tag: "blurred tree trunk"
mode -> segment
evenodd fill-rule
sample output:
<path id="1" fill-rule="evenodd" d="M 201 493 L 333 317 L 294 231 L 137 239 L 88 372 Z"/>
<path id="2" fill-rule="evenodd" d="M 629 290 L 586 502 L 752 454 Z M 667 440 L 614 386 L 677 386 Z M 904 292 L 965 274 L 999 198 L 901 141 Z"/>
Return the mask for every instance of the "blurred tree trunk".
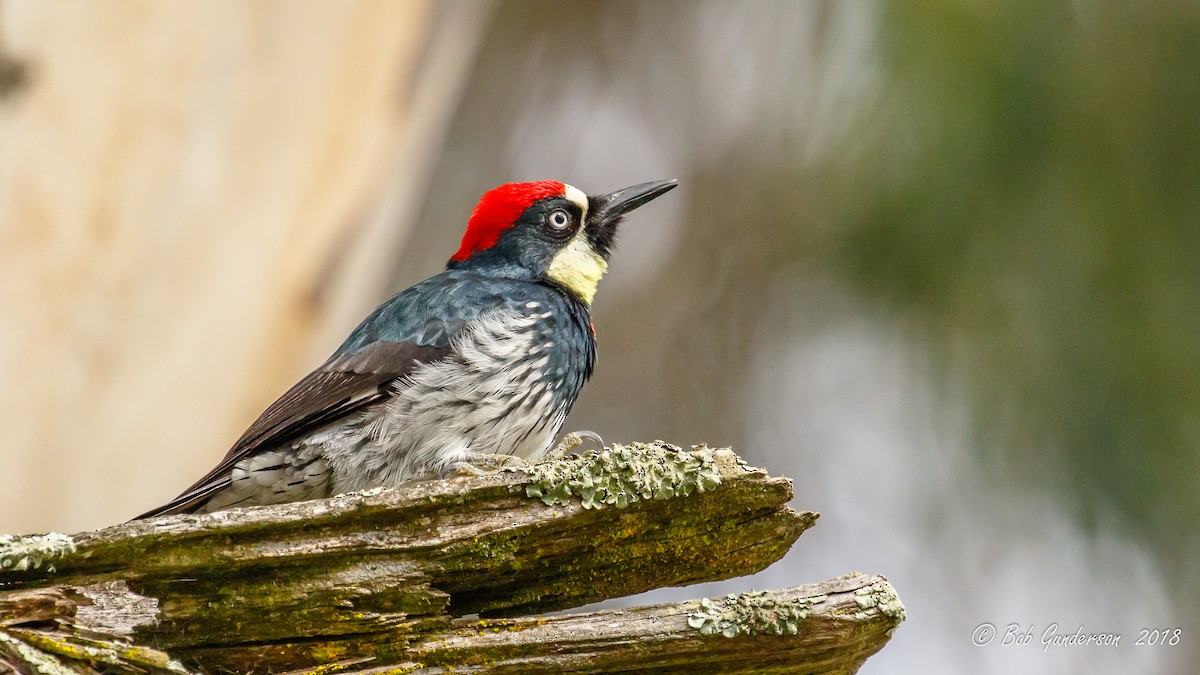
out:
<path id="1" fill-rule="evenodd" d="M 0 373 L 0 409 L 5 410 L 0 455 L 0 531 L 80 530 L 119 520 L 168 498 L 213 464 L 257 411 L 336 346 L 337 339 L 383 295 L 415 196 L 421 191 L 490 11 L 490 4 L 420 2 L 37 2 L 0 0 L 0 58 L 6 65 L 0 91 Z"/>

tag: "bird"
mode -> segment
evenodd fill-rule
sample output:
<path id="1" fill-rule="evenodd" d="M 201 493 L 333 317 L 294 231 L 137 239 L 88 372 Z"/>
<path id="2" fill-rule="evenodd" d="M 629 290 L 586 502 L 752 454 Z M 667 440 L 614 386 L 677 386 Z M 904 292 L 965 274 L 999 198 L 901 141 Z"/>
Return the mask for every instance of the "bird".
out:
<path id="1" fill-rule="evenodd" d="M 397 293 L 369 314 L 326 361 L 291 387 L 250 425 L 218 465 L 171 501 L 134 519 L 181 513 L 207 513 L 236 507 L 294 502 L 441 477 L 500 454 L 534 462 L 551 447 L 596 363 L 596 337 L 590 307 L 608 266 L 620 223 L 629 212 L 677 187 L 676 179 L 646 182 L 609 193 L 588 195 L 574 186 L 554 180 L 502 184 L 484 194 L 469 217 L 461 243 L 443 271 Z"/>

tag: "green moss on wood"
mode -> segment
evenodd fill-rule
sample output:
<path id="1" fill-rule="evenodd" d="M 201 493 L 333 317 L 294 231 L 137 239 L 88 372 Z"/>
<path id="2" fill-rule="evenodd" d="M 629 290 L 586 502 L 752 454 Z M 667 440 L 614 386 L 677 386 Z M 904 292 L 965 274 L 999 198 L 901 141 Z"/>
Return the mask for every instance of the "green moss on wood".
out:
<path id="1" fill-rule="evenodd" d="M 152 638 L 160 646 L 170 649 L 200 642 L 209 644 L 236 643 L 249 631 L 261 641 L 394 631 L 399 633 L 415 631 L 414 625 L 429 616 L 441 616 L 450 598 L 445 592 L 430 587 L 415 563 L 382 558 L 367 558 L 356 560 L 335 559 L 304 567 L 217 576 L 180 583 L 174 580 L 149 580 L 131 583 L 140 594 L 160 599 L 156 625 L 143 627 L 138 637 Z M 262 616 L 288 616 L 287 622 L 263 622 Z"/>
<path id="2" fill-rule="evenodd" d="M 578 456 L 550 460 L 526 467 L 507 470 L 524 472 L 530 476 L 532 482 L 525 488 L 527 496 L 540 499 L 548 505 L 565 504 L 577 497 L 585 508 L 601 508 L 607 505 L 623 508 L 637 501 L 655 499 L 661 500 L 690 495 L 694 491 L 703 492 L 715 488 L 721 481 L 713 450 L 705 446 L 695 446 L 689 452 L 657 440 L 653 443 L 616 444 L 601 451 L 591 451 Z"/>
<path id="3" fill-rule="evenodd" d="M 47 675 L 76 675 L 77 671 L 66 666 L 61 660 L 54 656 L 46 653 L 0 630 L 0 643 L 8 647 L 27 665 L 32 667 L 36 673 Z"/>
<path id="4" fill-rule="evenodd" d="M 166 653 L 154 649 L 116 641 L 95 639 L 78 635 L 21 629 L 10 629 L 11 637 L 15 637 L 46 655 L 52 655 L 87 664 L 112 666 L 116 672 L 165 672 L 186 675 L 190 672 L 178 662 L 170 659 Z M 72 668 L 63 672 L 76 672 Z"/>
<path id="5" fill-rule="evenodd" d="M 477 635 L 487 632 L 497 633 L 502 632 L 517 632 L 542 627 L 547 623 L 545 617 L 535 617 L 528 619 L 479 619 L 457 630 L 461 632 L 472 632 Z"/>

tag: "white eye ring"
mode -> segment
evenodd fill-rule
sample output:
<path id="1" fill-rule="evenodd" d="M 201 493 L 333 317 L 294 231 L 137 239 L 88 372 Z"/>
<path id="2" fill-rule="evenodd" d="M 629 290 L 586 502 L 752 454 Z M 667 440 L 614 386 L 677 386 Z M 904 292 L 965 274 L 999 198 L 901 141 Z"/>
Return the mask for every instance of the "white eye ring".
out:
<path id="1" fill-rule="evenodd" d="M 551 227 L 556 230 L 565 230 L 570 224 L 571 220 L 569 215 L 566 210 L 559 209 L 549 213 L 548 222 Z"/>

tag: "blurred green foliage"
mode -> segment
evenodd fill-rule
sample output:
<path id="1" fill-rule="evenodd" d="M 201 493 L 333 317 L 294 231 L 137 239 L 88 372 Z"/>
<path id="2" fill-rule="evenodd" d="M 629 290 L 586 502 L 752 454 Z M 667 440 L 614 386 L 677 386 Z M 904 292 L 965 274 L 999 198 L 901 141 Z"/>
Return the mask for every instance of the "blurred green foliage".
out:
<path id="1" fill-rule="evenodd" d="M 966 383 L 982 426 L 980 440 L 998 475 L 1053 486 L 1088 520 L 1116 515 L 1131 530 L 1142 532 L 1178 568 L 1190 565 L 1200 530 L 1200 264 L 1200 6 L 1190 2 L 960 2 L 893 2 L 886 6 L 880 46 L 884 85 L 839 164 L 840 192 L 852 223 L 841 252 L 851 277 L 910 319 L 950 379 Z"/>

